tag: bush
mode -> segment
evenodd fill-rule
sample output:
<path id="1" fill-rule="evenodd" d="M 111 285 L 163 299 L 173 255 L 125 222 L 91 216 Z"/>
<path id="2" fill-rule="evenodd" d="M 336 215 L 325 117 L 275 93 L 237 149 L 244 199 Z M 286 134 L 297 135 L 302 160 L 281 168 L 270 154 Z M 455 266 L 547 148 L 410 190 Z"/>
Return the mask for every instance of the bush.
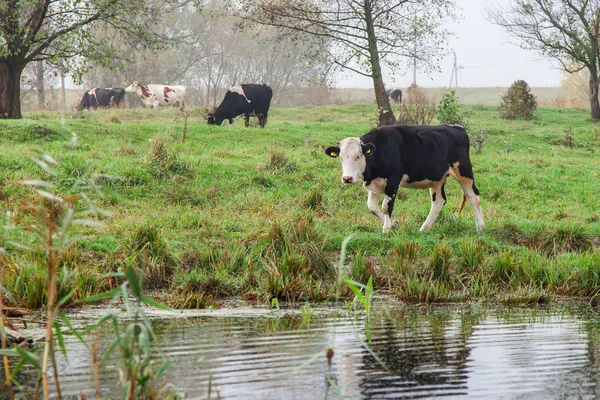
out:
<path id="1" fill-rule="evenodd" d="M 537 106 L 537 99 L 531 92 L 529 85 L 523 80 L 519 80 L 514 82 L 503 97 L 499 109 L 500 117 L 504 119 L 512 119 L 531 120 L 533 117 L 533 113 Z"/>
<path id="2" fill-rule="evenodd" d="M 486 130 L 482 130 L 480 129 L 471 134 L 471 145 L 475 150 L 476 154 L 480 154 L 483 148 L 488 136 L 489 132 Z"/>
<path id="3" fill-rule="evenodd" d="M 437 113 L 439 121 L 443 124 L 450 125 L 460 125 L 464 126 L 464 117 L 461 113 L 460 109 L 460 105 L 457 98 L 455 90 L 448 89 L 444 94 L 442 99 L 440 103 L 437 107 Z"/>
<path id="4" fill-rule="evenodd" d="M 406 102 L 400 106 L 397 116 L 397 124 L 422 125 L 429 125 L 437 113 L 434 105 L 429 103 L 429 101 L 423 89 L 413 84 L 407 90 Z"/>

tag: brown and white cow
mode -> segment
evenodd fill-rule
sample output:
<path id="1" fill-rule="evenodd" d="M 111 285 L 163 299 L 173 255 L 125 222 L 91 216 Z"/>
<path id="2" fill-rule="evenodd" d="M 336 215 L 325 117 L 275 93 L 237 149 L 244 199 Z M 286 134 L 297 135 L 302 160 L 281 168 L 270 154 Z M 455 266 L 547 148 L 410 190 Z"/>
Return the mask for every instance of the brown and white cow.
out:
<path id="1" fill-rule="evenodd" d="M 185 105 L 184 101 L 185 95 L 185 86 L 175 85 L 163 85 L 153 84 L 145 85 L 139 84 L 136 80 L 130 86 L 125 89 L 125 92 L 130 93 L 136 93 L 141 99 L 144 104 L 149 108 L 155 108 L 160 105 L 165 106 L 181 105 L 183 108 Z"/>

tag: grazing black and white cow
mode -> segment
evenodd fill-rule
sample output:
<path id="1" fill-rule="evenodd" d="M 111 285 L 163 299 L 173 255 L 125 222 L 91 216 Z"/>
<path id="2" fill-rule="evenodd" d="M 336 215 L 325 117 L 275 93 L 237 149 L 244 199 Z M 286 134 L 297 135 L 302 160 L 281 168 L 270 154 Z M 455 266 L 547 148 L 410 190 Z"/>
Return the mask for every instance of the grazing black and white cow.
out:
<path id="1" fill-rule="evenodd" d="M 106 107 L 111 106 L 111 102 L 118 106 L 119 106 L 125 95 L 125 90 L 121 88 L 95 88 L 85 92 L 78 108 L 80 110 L 93 108 L 97 110 L 97 106 Z"/>
<path id="2" fill-rule="evenodd" d="M 241 84 L 243 85 L 233 87 L 227 91 L 223 100 L 214 113 L 208 114 L 207 119 L 208 124 L 213 125 L 221 125 L 224 120 L 229 120 L 230 126 L 239 116 L 244 115 L 245 125 L 247 128 L 249 124 L 249 119 L 251 115 L 257 116 L 261 129 L 265 126 L 267 121 L 268 113 L 273 93 L 271 88 L 264 84 Z"/>
<path id="3" fill-rule="evenodd" d="M 395 103 L 402 103 L 402 90 L 398 88 L 393 88 L 389 93 L 389 95 Z"/>
<path id="4" fill-rule="evenodd" d="M 368 192 L 368 209 L 382 221 L 384 233 L 389 231 L 393 224 L 391 218 L 397 191 L 401 187 L 420 189 L 429 189 L 431 196 L 431 209 L 427 218 L 421 227 L 420 231 L 428 231 L 436 220 L 446 200 L 444 189 L 445 181 L 450 175 L 460 183 L 464 194 L 462 208 L 467 199 L 474 210 L 477 231 L 484 231 L 484 222 L 480 205 L 479 192 L 475 185 L 469 153 L 470 142 L 466 132 L 462 126 L 418 126 L 399 125 L 376 128 L 360 138 L 354 137 L 346 138 L 337 146 L 329 147 L 324 151 L 328 156 L 341 158 L 342 167 L 342 182 L 347 184 L 356 183 L 361 177 Z M 382 211 L 379 210 L 378 202 L 383 195 Z"/>

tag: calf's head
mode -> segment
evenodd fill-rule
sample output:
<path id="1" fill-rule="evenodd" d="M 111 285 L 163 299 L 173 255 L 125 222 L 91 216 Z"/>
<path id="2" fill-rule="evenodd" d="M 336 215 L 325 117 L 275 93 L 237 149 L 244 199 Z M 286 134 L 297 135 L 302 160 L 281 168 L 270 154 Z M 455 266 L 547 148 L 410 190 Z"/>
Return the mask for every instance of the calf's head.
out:
<path id="1" fill-rule="evenodd" d="M 358 138 L 346 138 L 337 146 L 333 146 L 326 149 L 325 153 L 331 157 L 340 158 L 342 165 L 342 183 L 355 183 L 361 178 L 362 178 L 367 165 L 367 157 L 372 156 L 376 148 L 373 143 L 364 143 Z"/>

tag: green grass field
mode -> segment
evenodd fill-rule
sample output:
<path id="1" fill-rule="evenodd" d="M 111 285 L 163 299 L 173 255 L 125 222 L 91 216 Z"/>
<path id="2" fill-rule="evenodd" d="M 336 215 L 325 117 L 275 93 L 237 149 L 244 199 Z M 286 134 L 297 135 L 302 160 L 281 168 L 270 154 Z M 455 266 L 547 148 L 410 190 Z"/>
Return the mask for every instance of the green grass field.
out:
<path id="1" fill-rule="evenodd" d="M 429 234 L 417 232 L 431 207 L 428 191 L 401 189 L 394 213 L 398 226 L 383 236 L 380 223 L 366 208 L 367 192 L 359 185 L 342 185 L 340 162 L 324 155 L 322 148 L 348 136 L 361 136 L 373 126 L 376 111 L 371 104 L 273 109 L 266 129 L 244 128 L 241 119 L 232 128 L 207 126 L 199 110 L 190 110 L 185 143 L 182 143 L 183 120 L 175 110 L 107 110 L 66 114 L 63 120 L 58 113 L 28 113 L 21 121 L 0 121 L 0 207 L 11 214 L 1 214 L 2 240 L 7 250 L 2 273 L 6 302 L 33 308 L 43 305 L 45 280 L 43 258 L 31 230 L 10 229 L 8 224 L 25 227 L 38 222 L 26 210 L 26 204 L 37 199 L 31 190 L 14 181 L 22 179 L 46 179 L 64 196 L 75 193 L 84 181 L 106 184 L 114 193 L 94 199 L 97 206 L 113 213 L 102 219 L 106 227 L 74 229 L 84 238 L 61 252 L 61 290 L 74 292 L 73 301 L 114 286 L 120 278 L 109 275 L 122 269 L 129 256 L 145 276 L 145 286 L 156 290 L 156 296 L 176 307 L 204 307 L 232 297 L 268 302 L 273 298 L 297 302 L 329 300 L 335 291 L 336 274 L 334 267 L 343 238 L 354 233 L 346 265 L 352 278 L 364 282 L 373 274 L 377 288 L 406 301 L 463 301 L 477 299 L 516 302 L 536 302 L 563 295 L 596 297 L 600 290 L 600 126 L 590 120 L 586 110 L 540 108 L 534 121 L 498 120 L 495 107 L 470 106 L 469 133 L 472 137 L 488 135 L 480 152 L 470 154 L 487 227 L 485 234 L 477 235 L 471 209 L 458 215 L 462 192 L 454 180 L 445 187 L 449 200 Z M 30 159 L 38 153 L 48 153 L 59 161 L 57 176 L 48 175 Z M 11 242 L 26 244 L 35 250 L 22 250 Z"/>

